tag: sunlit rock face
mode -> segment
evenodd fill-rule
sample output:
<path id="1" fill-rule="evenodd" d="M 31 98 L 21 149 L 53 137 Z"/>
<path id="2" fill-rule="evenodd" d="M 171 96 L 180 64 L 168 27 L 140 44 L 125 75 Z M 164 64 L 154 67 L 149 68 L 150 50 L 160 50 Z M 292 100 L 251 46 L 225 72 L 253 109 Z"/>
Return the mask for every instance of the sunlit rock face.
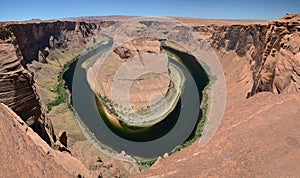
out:
<path id="1" fill-rule="evenodd" d="M 112 53 L 107 57 L 98 71 L 97 83 L 95 92 L 117 104 L 123 105 L 125 107 L 132 107 L 135 111 L 146 107 L 158 101 L 161 97 L 165 96 L 169 88 L 170 78 L 169 80 L 168 61 L 168 56 L 163 51 L 160 42 L 154 38 L 139 38 L 141 39 L 136 39 L 114 49 Z"/>
<path id="2" fill-rule="evenodd" d="M 0 26 L 0 102 L 6 104 L 12 109 L 31 127 L 48 143 L 50 144 L 53 136 L 51 132 L 52 127 L 51 122 L 48 122 L 48 120 L 43 118 L 43 115 L 40 104 L 39 99 L 36 93 L 36 89 L 34 86 L 34 82 L 32 74 L 27 70 L 26 70 L 22 64 L 24 64 L 24 60 L 16 38 L 12 31 L 6 26 Z M 48 125 L 49 130 L 45 129 L 45 125 Z"/>

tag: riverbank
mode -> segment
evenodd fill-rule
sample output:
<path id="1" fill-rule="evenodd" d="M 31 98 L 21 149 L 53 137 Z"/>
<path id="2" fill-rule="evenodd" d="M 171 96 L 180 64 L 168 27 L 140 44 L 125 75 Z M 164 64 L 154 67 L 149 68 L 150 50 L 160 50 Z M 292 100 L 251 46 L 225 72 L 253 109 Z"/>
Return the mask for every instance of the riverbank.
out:
<path id="1" fill-rule="evenodd" d="M 104 109 L 104 112 L 109 121 L 117 128 L 126 130 L 130 132 L 138 132 L 154 125 L 160 122 L 168 115 L 173 111 L 179 101 L 182 88 L 184 85 L 185 78 L 181 70 L 174 64 L 170 61 L 169 65 L 171 84 L 170 82 L 170 87 L 166 95 L 157 102 L 150 106 L 137 111 L 129 110 L 128 112 L 124 111 L 124 107 L 116 104 L 106 98 L 97 95 L 98 100 L 101 102 L 101 108 Z"/>
<path id="2" fill-rule="evenodd" d="M 32 65 L 29 67 L 34 73 L 35 81 L 35 85 L 40 98 L 41 104 L 44 111 L 48 111 L 46 115 L 52 122 L 54 129 L 55 134 L 58 135 L 60 131 L 66 131 L 68 138 L 68 148 L 72 153 L 72 155 L 84 162 L 95 157 L 100 157 L 104 161 L 108 161 L 112 159 L 105 153 L 99 150 L 93 143 L 91 139 L 87 138 L 85 133 L 82 130 L 77 117 L 75 113 L 70 108 L 70 92 L 65 87 L 63 78 L 61 77 L 71 63 L 74 62 L 81 53 L 79 50 L 75 51 L 68 51 L 54 50 L 51 51 L 48 57 L 48 63 L 41 63 L 33 61 Z M 64 94 L 63 100 L 59 99 L 62 93 Z M 49 109 L 49 105 L 51 105 L 51 109 Z M 41 77 L 46 76 L 48 77 Z"/>
<path id="3" fill-rule="evenodd" d="M 78 70 L 74 75 L 76 79 L 73 84 L 73 90 L 76 89 L 76 93 L 73 96 L 73 101 L 76 105 L 74 106 L 85 124 L 90 129 L 92 134 L 104 145 L 108 145 L 119 152 L 125 150 L 127 154 L 135 155 L 146 158 L 153 158 L 168 152 L 178 145 L 183 143 L 186 139 L 190 137 L 197 124 L 200 106 L 200 98 L 196 97 L 202 94 L 202 90 L 207 83 L 206 79 L 199 79 L 199 77 L 203 78 L 206 74 L 199 64 L 195 60 L 193 56 L 186 56 L 185 62 L 189 65 L 195 66 L 192 73 L 198 76 L 199 82 L 202 86 L 198 92 L 197 86 L 193 78 L 194 78 L 183 64 L 179 64 L 178 60 L 172 60 L 180 65 L 180 70 L 185 72 L 185 76 L 189 78 L 184 86 L 185 90 L 184 98 L 181 98 L 181 101 L 177 107 L 176 111 L 172 113 L 171 119 L 166 119 L 169 121 L 162 126 L 162 124 L 154 130 L 155 134 L 153 133 L 153 129 L 142 134 L 138 134 L 141 138 L 136 138 L 136 134 L 132 134 L 130 139 L 126 133 L 116 134 L 114 129 L 111 128 L 111 123 L 115 122 L 118 128 L 123 124 L 116 122 L 116 118 L 113 122 L 107 122 L 107 117 L 102 108 L 99 109 L 99 103 L 98 108 L 95 112 L 94 107 L 99 100 L 95 99 L 95 94 L 90 87 L 86 87 L 89 83 L 86 78 L 86 70 Z M 84 58 L 76 65 L 80 65 L 85 63 Z M 88 100 L 84 100 L 81 98 L 89 98 Z M 98 117 L 100 112 L 102 118 Z M 138 142 L 132 142 L 132 139 L 136 141 Z M 191 101 L 193 101 L 193 105 L 191 105 Z M 147 142 L 152 140 L 155 142 Z M 183 129 L 185 132 L 181 133 Z M 156 148 L 151 150 L 154 146 Z M 169 139 L 170 136 L 173 139 Z"/>

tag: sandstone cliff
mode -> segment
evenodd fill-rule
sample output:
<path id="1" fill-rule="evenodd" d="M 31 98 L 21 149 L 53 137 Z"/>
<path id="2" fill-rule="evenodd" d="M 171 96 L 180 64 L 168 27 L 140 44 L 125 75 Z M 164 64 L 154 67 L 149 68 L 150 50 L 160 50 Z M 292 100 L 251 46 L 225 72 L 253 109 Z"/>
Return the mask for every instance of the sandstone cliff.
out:
<path id="1" fill-rule="evenodd" d="M 105 22 L 101 23 L 72 22 L 68 21 L 63 22 L 59 21 L 47 21 L 49 22 L 7 23 L 2 23 L 0 26 L 0 76 L 0 100 L 11 108 L 31 127 L 46 141 L 52 145 L 55 139 L 51 122 L 45 115 L 41 107 L 39 96 L 36 91 L 35 84 L 32 73 L 28 71 L 28 65 L 34 61 L 38 61 L 43 63 L 47 63 L 47 56 L 52 54 L 52 50 L 57 49 L 63 52 L 67 50 L 78 53 L 87 47 L 95 45 L 97 41 L 90 37 L 92 36 L 96 36 L 98 30 L 110 24 Z"/>
<path id="2" fill-rule="evenodd" d="M 248 77 L 243 73 L 251 71 L 252 75 L 252 79 L 248 79 L 246 84 L 251 83 L 251 90 L 248 85 L 248 97 L 263 91 L 267 91 L 278 94 L 283 93 L 289 93 L 300 92 L 300 58 L 299 60 L 300 52 L 300 31 L 300 19 L 299 15 L 290 16 L 288 15 L 280 20 L 267 23 L 263 22 L 256 22 L 252 24 L 247 24 L 240 22 L 233 24 L 222 24 L 222 22 L 203 25 L 193 26 L 194 29 L 198 31 L 209 41 L 211 45 L 216 51 L 225 68 L 227 68 L 225 60 L 231 60 L 231 64 L 238 60 L 244 60 L 243 65 L 248 68 L 246 72 L 242 69 L 236 74 L 241 76 L 239 82 Z M 227 71 L 227 74 L 235 70 L 231 67 L 229 67 L 231 71 Z"/>
<path id="3" fill-rule="evenodd" d="M 0 73 L 0 102 L 3 102 L 11 108 L 31 127 L 47 142 L 50 144 L 53 142 L 53 130 L 51 122 L 44 117 L 34 85 L 34 81 L 31 73 L 24 68 L 24 64 L 23 57 L 20 50 L 18 45 L 17 40 L 13 33 L 8 29 L 6 27 L 0 26 Z"/>
<path id="4" fill-rule="evenodd" d="M 25 64 L 31 63 L 34 60 L 42 62 L 47 62 L 44 60 L 48 55 L 49 49 L 53 49 L 57 48 L 61 50 L 71 49 L 74 50 L 82 50 L 91 39 L 87 38 L 92 35 L 96 35 L 95 30 L 100 28 L 100 24 L 94 23 L 83 22 L 69 21 L 48 21 L 44 22 L 40 22 L 9 24 L 7 25 L 17 39 L 18 44 L 21 52 L 24 59 Z M 107 24 L 101 24 L 101 26 L 105 26 Z"/>

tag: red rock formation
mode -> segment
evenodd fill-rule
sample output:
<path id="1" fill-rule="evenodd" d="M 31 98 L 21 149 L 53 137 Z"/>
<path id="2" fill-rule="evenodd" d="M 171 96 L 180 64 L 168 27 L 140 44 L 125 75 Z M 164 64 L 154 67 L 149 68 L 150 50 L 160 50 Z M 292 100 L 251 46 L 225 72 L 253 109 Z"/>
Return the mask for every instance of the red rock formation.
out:
<path id="1" fill-rule="evenodd" d="M 31 140 L 33 139 L 37 142 L 43 142 L 36 134 L 29 129 L 23 121 L 6 106 L 0 104 L 0 146 L 0 153 L 1 157 L 0 166 L 0 177 L 20 177 L 18 176 L 27 177 L 71 177 L 71 175 L 60 165 L 48 154 L 39 146 Z"/>
<path id="2" fill-rule="evenodd" d="M 252 90 L 252 94 L 263 91 L 270 91 L 274 93 L 287 93 L 300 92 L 300 29 L 300 21 L 276 21 L 270 24 L 270 28 L 267 32 L 266 38 L 265 42 L 266 46 L 263 52 L 262 60 L 261 64 L 257 64 L 257 69 L 254 73 L 255 82 Z"/>
<path id="3" fill-rule="evenodd" d="M 287 93 L 300 92 L 300 70 L 299 66 L 300 44 L 300 21 L 300 17 L 296 15 L 290 15 L 287 21 L 285 16 L 282 20 L 275 21 L 268 24 L 262 23 L 263 24 L 257 23 L 249 25 L 240 24 L 232 25 L 221 25 L 223 23 L 206 26 L 194 26 L 194 28 L 203 34 L 210 42 L 212 46 L 216 51 L 222 53 L 218 55 L 223 58 L 231 51 L 236 52 L 231 57 L 233 58 L 237 56 L 240 58 L 246 57 L 242 60 L 247 60 L 247 64 L 251 68 L 253 80 L 253 85 L 251 91 L 249 91 L 249 96 L 252 96 L 256 93 L 264 91 L 269 91 L 273 93 Z"/>
<path id="4" fill-rule="evenodd" d="M 155 100 L 153 96 L 154 94 L 165 96 L 169 88 L 170 81 L 168 67 L 168 57 L 162 50 L 160 42 L 155 38 L 146 38 L 135 39 L 116 48 L 107 58 L 103 63 L 98 64 L 96 63 L 90 70 L 88 74 L 94 75 L 95 72 L 99 75 L 89 83 L 95 83 L 95 92 L 104 97 L 104 96 L 116 103 L 124 105 L 127 108 L 131 107 L 137 110 L 143 108 L 145 108 L 151 104 L 151 99 L 154 104 L 159 98 Z M 115 87 L 123 86 L 123 88 L 117 89 Z M 126 86 L 129 86 L 128 92 Z M 114 83 L 115 88 L 112 89 Z M 112 91 L 115 91 L 113 96 Z M 90 80 L 93 78 L 89 76 Z"/>
<path id="5" fill-rule="evenodd" d="M 61 131 L 58 135 L 58 138 L 62 145 L 66 147 L 67 147 L 67 141 L 68 137 L 67 139 L 67 133 L 65 131 Z"/>
<path id="6" fill-rule="evenodd" d="M 7 115 L 1 116 L 0 130 L 3 131 L 0 140 L 3 144 L 1 148 L 1 155 L 10 156 L 9 162 L 0 168 L 0 177 L 15 177 L 18 175 L 41 177 L 67 177 L 71 176 L 98 177 L 100 174 L 106 176 L 118 176 L 123 175 L 118 169 L 113 166 L 109 166 L 110 172 L 107 167 L 101 165 L 94 168 L 95 171 L 91 172 L 78 160 L 70 155 L 68 149 L 58 142 L 54 142 L 54 136 L 51 121 L 45 116 L 40 103 L 38 93 L 36 92 L 33 75 L 27 70 L 27 65 L 34 60 L 41 62 L 47 62 L 47 57 L 54 49 L 58 49 L 62 51 L 67 50 L 77 53 L 97 41 L 91 39 L 91 35 L 97 36 L 97 30 L 110 23 L 103 22 L 97 27 L 97 23 L 73 22 L 31 22 L 29 23 L 20 23 L 12 24 L 4 23 L 0 24 L 0 101 L 6 104 L 16 112 L 26 123 L 18 120 L 22 125 L 21 129 L 25 133 L 20 133 L 17 128 L 7 127 L 4 123 L 8 124 L 17 117 L 12 111 Z M 5 139 L 6 134 L 20 139 L 16 140 L 10 138 Z M 26 142 L 22 141 L 24 135 L 30 135 L 31 139 L 26 138 Z M 59 141 L 66 145 L 66 139 L 62 136 Z M 22 146 L 26 147 L 19 152 L 13 153 Z M 37 136 L 27 125 L 27 124 L 35 130 Z M 39 138 L 41 137 L 50 145 L 48 145 Z M 17 171 L 13 171 L 14 167 L 21 170 Z M 55 151 L 52 148 L 67 152 Z M 10 141 L 10 145 L 5 143 Z M 25 157 L 20 156 L 24 153 Z M 49 161 L 49 164 L 44 163 Z"/>
<path id="7" fill-rule="evenodd" d="M 24 63 L 23 58 L 20 51 L 15 37 L 12 32 L 5 27 L 0 26 L 0 102 L 3 102 L 11 108 L 31 127 L 47 142 L 50 144 L 53 143 L 53 130 L 52 126 L 51 121 L 45 118 L 42 112 L 38 96 L 35 90 L 33 77 L 30 72 L 26 70 L 22 64 Z"/>
<path id="8" fill-rule="evenodd" d="M 0 177 L 20 177 L 18 176 L 27 177 L 97 177 L 101 175 L 105 177 L 124 177 L 126 174 L 121 173 L 120 170 L 110 163 L 93 161 L 90 166 L 93 166 L 93 170 L 88 170 L 79 160 L 68 153 L 54 150 L 46 143 L 29 127 L 9 108 L 0 102 L 0 153 L 1 157 L 0 164 Z"/>
<path id="9" fill-rule="evenodd" d="M 223 66 L 227 85 L 227 109 L 220 128 L 209 143 L 203 149 L 196 143 L 165 159 L 161 159 L 149 170 L 135 177 L 206 177 L 210 176 L 223 177 L 233 176 L 242 177 L 251 177 L 259 175 L 264 177 L 283 176 L 298 177 L 300 173 L 297 166 L 300 161 L 299 139 L 298 135 L 299 131 L 300 100 L 299 95 L 299 51 L 299 16 L 291 15 L 281 20 L 269 23 L 263 22 L 242 22 L 202 21 L 198 22 L 194 20 L 189 24 L 209 41 L 216 52 Z M 247 93 L 252 97 L 246 99 Z M 275 94 L 262 92 L 267 91 Z"/>
<path id="10" fill-rule="evenodd" d="M 300 103 L 300 95 L 296 94 L 290 94 L 276 95 L 269 93 L 258 93 L 244 102 L 233 106 L 227 109 L 221 126 L 209 144 L 204 147 L 199 147 L 198 142 L 187 148 L 165 159 L 160 159 L 158 163 L 149 170 L 131 177 L 223 177 L 254 177 L 258 176 L 267 177 L 299 177 L 300 173 L 299 167 L 300 157 L 300 142 L 299 135 L 300 121 L 299 119 L 300 111 L 299 107 Z"/>

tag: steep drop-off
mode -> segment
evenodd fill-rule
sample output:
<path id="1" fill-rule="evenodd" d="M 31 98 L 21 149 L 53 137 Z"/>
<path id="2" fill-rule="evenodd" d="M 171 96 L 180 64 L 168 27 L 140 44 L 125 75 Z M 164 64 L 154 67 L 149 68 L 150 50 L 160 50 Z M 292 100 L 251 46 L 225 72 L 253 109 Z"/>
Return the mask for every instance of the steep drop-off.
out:
<path id="1" fill-rule="evenodd" d="M 82 162 L 68 153 L 54 150 L 39 137 L 32 129 L 28 127 L 24 121 L 20 118 L 9 108 L 5 105 L 0 103 L 0 152 L 1 156 L 0 165 L 0 177 L 16 177 L 20 176 L 25 177 L 104 177 L 124 177 L 126 176 L 113 166 L 113 162 L 105 163 L 99 158 L 94 160 L 97 164 L 87 168 Z"/>
<path id="2" fill-rule="evenodd" d="M 71 176 L 67 171 L 51 158 L 51 155 L 44 152 L 37 142 L 49 146 L 41 140 L 15 113 L 5 105 L 0 104 L 0 146 L 1 161 L 0 162 L 0 177 L 17 177 L 21 175 L 24 177 L 52 177 Z"/>
<path id="3" fill-rule="evenodd" d="M 259 92 L 267 91 L 278 94 L 283 93 L 289 93 L 300 92 L 300 57 L 300 17 L 296 15 L 288 15 L 279 20 L 267 23 L 263 22 L 257 22 L 253 24 L 243 24 L 243 22 L 237 23 L 233 25 L 229 24 L 221 25 L 217 23 L 203 26 L 193 26 L 193 28 L 201 33 L 210 43 L 216 52 L 223 64 L 226 64 L 226 60 L 233 60 L 230 62 L 235 62 L 240 59 L 243 60 L 244 66 L 248 66 L 248 71 L 252 71 L 252 79 L 248 79 L 252 86 L 248 92 L 247 97 L 252 96 Z M 236 75 L 243 76 L 241 80 L 245 78 L 243 73 L 237 73 Z M 234 71 L 234 68 L 231 66 L 229 70 Z M 231 65 L 233 64 L 228 62 L 227 65 Z"/>
<path id="4" fill-rule="evenodd" d="M 52 50 L 58 50 L 62 52 L 67 51 L 75 55 L 81 52 L 84 48 L 95 45 L 98 40 L 90 38 L 97 35 L 96 31 L 110 24 L 111 23 L 92 23 L 69 21 L 65 22 L 57 21 L 46 21 L 48 22 L 8 23 L 4 23 L 0 24 L 0 69 L 1 73 L 0 80 L 0 101 L 10 107 L 49 144 L 53 145 L 55 138 L 51 121 L 45 116 L 44 111 L 41 106 L 39 94 L 37 94 L 33 75 L 39 75 L 35 73 L 39 68 L 31 67 L 31 71 L 28 70 L 28 65 L 34 61 L 45 63 L 47 63 L 47 57 L 52 54 Z"/>
<path id="5" fill-rule="evenodd" d="M 300 59 L 300 26 L 299 15 L 287 15 L 282 19 L 272 22 L 264 22 L 206 21 L 194 19 L 188 19 L 182 20 L 207 39 L 215 51 L 223 66 L 227 87 L 227 108 L 223 122 L 219 130 L 210 143 L 205 148 L 199 148 L 197 142 L 178 153 L 157 162 L 151 170 L 139 176 L 185 176 L 191 173 L 196 176 L 220 175 L 253 176 L 257 173 L 267 176 L 277 175 L 298 177 L 300 173 L 295 170 L 299 161 L 299 123 Z M 49 144 L 55 140 L 51 122 L 45 115 L 41 103 L 49 102 L 44 91 L 52 88 L 42 86 L 38 93 L 35 86 L 42 85 L 34 79 L 49 78 L 56 80 L 57 73 L 39 70 L 46 65 L 61 66 L 59 59 L 63 53 L 71 59 L 87 47 L 97 43 L 97 34 L 104 27 L 108 26 L 113 23 L 94 20 L 93 22 L 62 21 L 30 22 L 25 23 L 0 23 L 0 101 L 8 106 L 15 112 Z M 3 110 L 1 121 L 1 136 L 8 144 L 15 138 L 7 137 L 13 133 L 3 131 L 7 127 L 19 133 L 17 129 L 11 126 L 12 122 L 6 119 L 14 117 Z M 24 157 L 25 162 L 35 160 L 37 165 L 44 165 L 43 154 L 37 157 Z M 57 175 L 69 174 L 54 163 L 48 170 L 56 171 Z M 26 146 L 31 145 L 35 149 L 34 143 L 30 140 L 24 141 L 16 140 Z M 4 155 L 9 152 L 9 146 L 2 144 Z M 266 94 L 261 92 L 270 92 L 281 95 Z M 0 168 L 9 170 L 3 174 L 8 174 L 12 169 Z M 21 158 L 17 154 L 12 160 Z M 31 152 L 26 152 L 27 155 L 36 155 Z M 44 175 L 54 175 L 52 173 Z M 34 75 L 29 70 L 33 71 Z"/>
<path id="6" fill-rule="evenodd" d="M 34 81 L 32 75 L 29 71 L 25 69 L 23 57 L 20 51 L 18 43 L 16 38 L 12 32 L 7 28 L 0 26 L 0 66 L 0 101 L 4 103 L 14 110 L 21 118 L 41 136 L 44 140 L 50 144 L 53 143 L 53 138 L 54 138 L 52 125 L 50 121 L 46 119 L 41 109 L 38 96 L 35 89 L 34 85 Z"/>

